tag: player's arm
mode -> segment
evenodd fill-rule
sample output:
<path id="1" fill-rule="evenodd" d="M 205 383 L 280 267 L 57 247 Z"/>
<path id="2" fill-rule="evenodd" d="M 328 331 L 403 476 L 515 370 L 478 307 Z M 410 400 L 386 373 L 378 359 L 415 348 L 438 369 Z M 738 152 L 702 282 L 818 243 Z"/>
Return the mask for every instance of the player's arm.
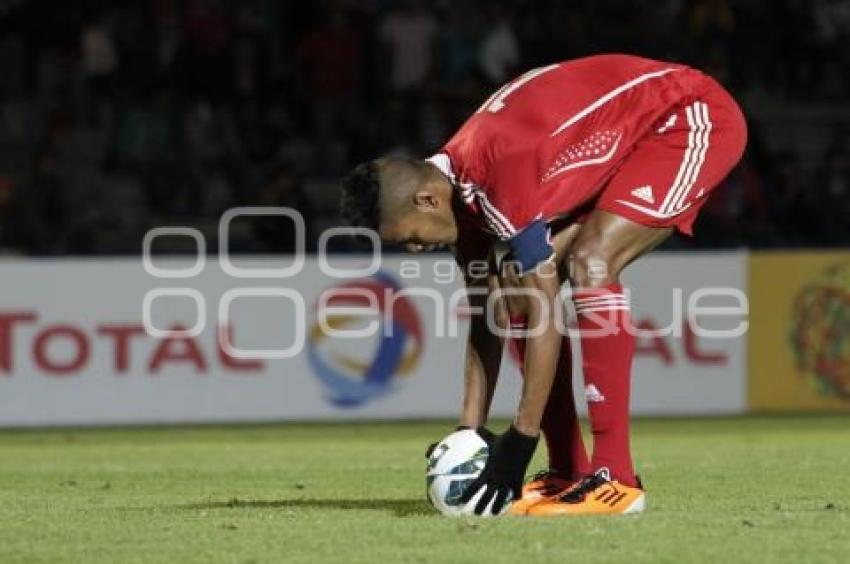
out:
<path id="1" fill-rule="evenodd" d="M 500 337 L 493 333 L 487 322 L 486 308 L 488 295 L 498 287 L 498 278 L 494 275 L 489 275 L 485 278 L 469 279 L 468 284 L 470 309 L 473 313 L 466 349 L 464 373 L 464 394 L 460 425 L 472 428 L 476 428 L 485 424 L 497 382 L 501 363 L 503 342 Z M 501 300 L 494 305 L 499 309 L 494 316 L 497 321 L 505 318 L 504 305 Z"/>
<path id="2" fill-rule="evenodd" d="M 488 327 L 486 309 L 489 295 L 498 285 L 498 277 L 494 274 L 475 278 L 466 276 L 469 310 L 472 314 L 465 354 L 463 399 L 458 429 L 463 428 L 476 429 L 488 443 L 493 441 L 494 437 L 493 433 L 483 427 L 486 423 L 498 378 L 501 363 L 503 340 Z M 503 302 L 499 301 L 496 305 L 495 320 L 506 319 L 507 313 Z M 426 458 L 430 455 L 437 442 L 430 444 L 426 450 Z"/>
<path id="3" fill-rule="evenodd" d="M 521 397 L 513 426 L 516 431 L 530 437 L 538 437 L 544 411 L 554 379 L 562 338 L 559 328 L 562 312 L 559 299 L 560 285 L 556 267 L 553 262 L 547 262 L 521 278 L 523 286 L 528 293 L 528 327 L 531 334 L 527 337 L 524 364 L 524 377 Z"/>
<path id="4" fill-rule="evenodd" d="M 562 311 L 559 298 L 560 285 L 547 225 L 539 218 L 528 225 L 508 242 L 511 248 L 511 263 L 506 267 L 515 269 L 521 282 L 528 314 L 528 330 L 524 363 L 525 378 L 517 412 L 513 424 L 493 442 L 486 466 L 481 475 L 466 489 L 460 501 L 472 505 L 476 514 L 488 513 L 499 514 L 509 500 L 519 498 L 525 473 L 536 448 L 542 417 L 555 375 L 561 340 L 560 332 Z"/>

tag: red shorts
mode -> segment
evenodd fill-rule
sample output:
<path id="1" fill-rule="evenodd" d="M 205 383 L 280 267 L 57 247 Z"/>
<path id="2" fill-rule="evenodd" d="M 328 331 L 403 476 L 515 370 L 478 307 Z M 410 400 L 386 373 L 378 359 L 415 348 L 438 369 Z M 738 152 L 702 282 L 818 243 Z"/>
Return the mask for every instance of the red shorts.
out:
<path id="1" fill-rule="evenodd" d="M 741 158 L 746 144 L 747 134 L 746 122 L 737 104 L 721 85 L 709 78 L 698 95 L 684 103 L 673 107 L 670 112 L 659 120 L 648 135 L 637 142 L 633 150 L 623 161 L 604 185 L 592 207 L 618 215 L 642 225 L 653 227 L 674 227 L 686 234 L 692 234 L 692 225 L 700 209 L 713 189 L 725 178 Z"/>

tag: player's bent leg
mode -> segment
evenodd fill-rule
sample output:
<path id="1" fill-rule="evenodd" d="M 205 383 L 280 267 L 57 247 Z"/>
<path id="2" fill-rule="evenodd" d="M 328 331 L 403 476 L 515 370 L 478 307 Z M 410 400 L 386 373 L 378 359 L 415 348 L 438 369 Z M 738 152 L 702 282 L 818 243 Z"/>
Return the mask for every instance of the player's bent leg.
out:
<path id="1" fill-rule="evenodd" d="M 572 245 L 568 256 L 570 279 L 575 288 L 602 288 L 619 282 L 619 276 L 623 268 L 639 257 L 655 248 L 670 236 L 675 230 L 671 227 L 652 227 L 641 224 L 614 213 L 596 209 L 589 214 Z"/>
<path id="2" fill-rule="evenodd" d="M 628 414 L 632 357 L 634 349 L 634 336 L 631 330 L 628 300 L 619 281 L 620 272 L 628 264 L 660 243 L 672 233 L 672 228 L 651 228 L 607 212 L 596 210 L 589 215 L 572 247 L 571 271 L 574 285 L 573 297 L 582 349 L 585 391 L 594 443 L 591 465 L 593 469 L 608 468 L 615 478 L 628 485 L 636 484 L 629 446 L 629 419 Z"/>
<path id="3" fill-rule="evenodd" d="M 616 514 L 643 510 L 644 495 L 633 469 L 629 441 L 629 406 L 631 367 L 635 338 L 630 330 L 629 303 L 619 282 L 620 271 L 629 263 L 658 245 L 672 233 L 672 228 L 657 228 L 647 227 L 608 212 L 596 210 L 588 216 L 571 248 L 570 271 L 574 288 L 573 295 L 582 350 L 585 390 L 591 429 L 594 439 L 591 467 L 593 472 L 563 495 L 530 508 L 529 515 L 570 515 L 596 513 Z"/>

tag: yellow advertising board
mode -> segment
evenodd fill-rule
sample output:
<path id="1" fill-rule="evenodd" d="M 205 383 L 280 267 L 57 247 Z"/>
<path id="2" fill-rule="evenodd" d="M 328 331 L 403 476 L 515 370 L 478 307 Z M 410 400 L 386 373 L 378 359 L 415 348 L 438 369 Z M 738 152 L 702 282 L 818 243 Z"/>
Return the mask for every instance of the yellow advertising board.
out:
<path id="1" fill-rule="evenodd" d="M 850 410 L 850 250 L 845 252 L 755 253 L 751 254 L 749 292 L 750 306 L 750 324 L 748 350 L 749 380 L 748 396 L 750 409 L 756 411 L 782 411 Z"/>

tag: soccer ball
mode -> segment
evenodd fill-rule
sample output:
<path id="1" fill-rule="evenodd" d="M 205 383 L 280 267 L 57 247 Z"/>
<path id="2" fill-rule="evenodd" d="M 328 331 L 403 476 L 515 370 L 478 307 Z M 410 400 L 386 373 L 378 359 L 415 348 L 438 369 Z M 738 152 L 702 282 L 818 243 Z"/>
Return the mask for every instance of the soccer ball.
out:
<path id="1" fill-rule="evenodd" d="M 455 431 L 440 441 L 429 455 L 426 474 L 427 496 L 432 505 L 444 515 L 454 517 L 469 514 L 459 500 L 465 490 L 483 471 L 489 454 L 489 446 L 473 429 Z"/>

